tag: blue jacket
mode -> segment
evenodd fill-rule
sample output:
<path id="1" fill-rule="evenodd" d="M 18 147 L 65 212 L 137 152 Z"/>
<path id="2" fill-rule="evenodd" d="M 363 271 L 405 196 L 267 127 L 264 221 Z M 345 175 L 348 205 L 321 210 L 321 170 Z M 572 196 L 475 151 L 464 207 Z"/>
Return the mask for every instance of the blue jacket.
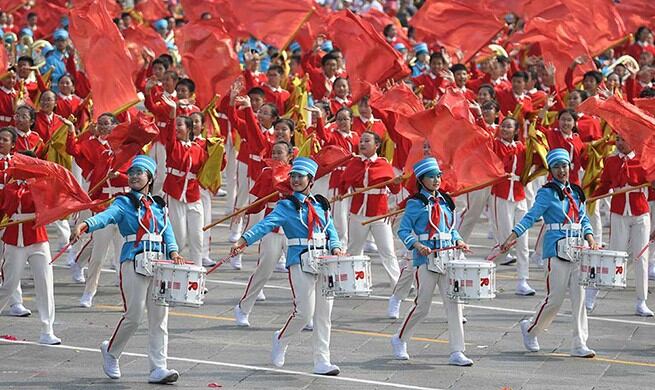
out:
<path id="1" fill-rule="evenodd" d="M 84 221 L 88 226 L 89 233 L 103 228 L 111 224 L 117 224 L 120 232 L 123 237 L 136 234 L 139 227 L 139 221 L 143 216 L 145 211 L 143 207 L 138 215 L 128 196 L 118 196 L 106 210 Z M 178 247 L 176 243 L 172 227 L 169 220 L 164 229 L 164 221 L 169 218 L 165 214 L 165 209 L 153 202 L 151 206 L 151 210 L 156 221 L 157 225 L 157 231 L 162 233 L 163 240 L 166 245 L 168 259 L 172 252 L 178 251 Z M 135 247 L 135 242 L 124 242 L 120 256 L 121 263 L 127 261 L 134 260 L 135 255 L 143 251 L 144 247 L 144 242 L 142 239 Z M 153 249 L 159 251 L 160 247 L 160 243 L 153 243 Z M 137 191 L 132 191 L 140 200 L 143 195 Z M 151 224 L 151 231 L 154 231 Z"/>
<path id="2" fill-rule="evenodd" d="M 249 246 L 256 242 L 275 228 L 279 226 L 283 228 L 284 233 L 288 239 L 300 238 L 305 240 L 308 236 L 307 219 L 307 205 L 304 203 L 307 196 L 298 192 L 294 192 L 293 196 L 301 202 L 301 208 L 298 212 L 295 205 L 291 200 L 285 199 L 279 201 L 273 211 L 267 215 L 264 219 L 245 232 L 242 237 Z M 331 217 L 314 198 L 310 193 L 310 196 L 314 207 L 319 217 L 324 230 L 327 225 L 325 232 L 329 250 L 342 247 Z M 286 257 L 286 267 L 300 263 L 300 254 L 307 249 L 307 245 L 293 245 L 289 244 Z"/>
<path id="3" fill-rule="evenodd" d="M 533 206 L 521 220 L 513 229 L 517 236 L 520 236 L 532 226 L 536 220 L 543 216 L 544 224 L 568 224 L 567 213 L 569 206 L 568 198 L 560 199 L 558 194 L 554 189 L 542 187 L 537 193 Z M 544 237 L 542 258 L 547 258 L 557 256 L 557 241 L 567 236 L 567 231 L 562 229 L 549 229 L 545 231 Z M 584 238 L 587 234 L 594 234 L 585 210 L 585 205 L 579 197 L 576 191 L 571 191 L 573 199 L 577 202 L 580 213 L 580 221 L 574 221 L 579 224 L 580 222 Z M 551 181 L 563 189 L 565 185 L 554 179 Z"/>
<path id="4" fill-rule="evenodd" d="M 445 199 L 439 194 L 438 199 L 441 210 L 440 220 L 438 228 L 439 233 L 451 233 L 452 236 L 450 240 L 438 240 L 438 231 L 431 240 L 423 239 L 419 240 L 419 235 L 424 235 L 429 233 L 428 224 L 428 218 L 431 214 L 435 199 L 434 195 L 422 188 L 420 192 L 428 199 L 428 205 L 425 205 L 421 200 L 412 198 L 407 201 L 406 207 L 397 234 L 400 239 L 408 250 L 413 249 L 413 245 L 418 241 L 431 249 L 436 249 L 444 247 L 454 246 L 458 240 L 462 240 L 461 236 L 455 228 L 454 218 L 454 214 Z M 415 248 L 413 251 L 413 266 L 417 267 L 427 263 L 427 257 L 420 254 Z"/>
<path id="5" fill-rule="evenodd" d="M 53 70 L 51 76 L 52 83 L 51 84 L 51 88 L 55 93 L 59 92 L 58 87 L 58 81 L 63 75 L 67 73 L 66 66 L 66 59 L 63 53 L 56 49 L 47 55 L 45 63 L 41 68 L 40 71 L 43 74 L 52 68 Z"/>

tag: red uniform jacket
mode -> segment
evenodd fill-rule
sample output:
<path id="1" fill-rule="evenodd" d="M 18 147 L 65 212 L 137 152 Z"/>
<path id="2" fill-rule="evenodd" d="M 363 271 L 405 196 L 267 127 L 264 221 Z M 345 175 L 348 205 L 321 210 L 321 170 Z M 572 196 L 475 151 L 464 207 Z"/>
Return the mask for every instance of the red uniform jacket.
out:
<path id="1" fill-rule="evenodd" d="M 604 167 L 603 171 L 601 175 L 600 184 L 595 191 L 594 196 L 608 193 L 610 189 L 618 190 L 626 187 L 637 186 L 647 182 L 646 177 L 645 170 L 641 167 L 639 159 L 633 151 L 627 155 L 620 153 L 605 158 Z M 619 215 L 634 216 L 642 215 L 649 212 L 649 207 L 647 197 L 648 191 L 647 187 L 639 190 L 633 191 L 612 196 L 610 211 Z M 629 195 L 629 201 L 626 205 L 626 195 Z"/>
<path id="2" fill-rule="evenodd" d="M 56 103 L 55 112 L 60 115 L 64 118 L 69 118 L 70 115 L 74 115 L 78 121 L 81 119 L 82 110 L 80 107 L 83 101 L 83 99 L 76 95 L 63 96 L 60 92 L 57 96 Z"/>
<path id="3" fill-rule="evenodd" d="M 333 83 L 337 77 L 336 75 L 328 79 L 324 73 L 322 68 L 313 63 L 312 62 L 313 53 L 309 53 L 303 56 L 301 64 L 303 69 L 309 77 L 309 88 L 315 101 L 317 100 L 328 99 L 332 90 Z"/>
<path id="4" fill-rule="evenodd" d="M 580 139 L 584 142 L 590 142 L 602 138 L 603 134 L 601 127 L 600 119 L 598 117 L 582 114 L 584 113 L 579 113 L 577 124 L 578 132 Z"/>
<path id="5" fill-rule="evenodd" d="M 258 72 L 253 72 L 247 69 L 243 71 L 243 75 L 245 84 L 244 86 L 247 93 L 251 89 L 255 87 L 260 87 L 267 82 L 267 74 L 256 71 Z"/>
<path id="6" fill-rule="evenodd" d="M 270 154 L 270 146 L 275 140 L 274 132 L 273 128 L 267 129 L 262 128 L 256 118 L 252 108 L 247 108 L 239 112 L 233 105 L 228 112 L 229 119 L 241 138 L 241 142 L 237 159 L 248 166 L 248 177 L 252 178 L 256 178 L 263 167 L 263 158 Z"/>
<path id="7" fill-rule="evenodd" d="M 516 108 L 519 104 L 522 104 L 522 108 L 521 112 L 525 115 L 533 112 L 532 101 L 528 94 L 524 94 L 520 96 L 515 95 L 511 88 L 497 91 L 497 100 L 500 106 L 502 114 L 506 114 L 509 112 L 514 112 Z"/>
<path id="8" fill-rule="evenodd" d="M 353 105 L 349 96 L 345 99 L 335 96 L 334 96 L 330 98 L 330 109 L 332 114 L 334 115 L 340 109 L 344 107 L 348 108 Z"/>
<path id="9" fill-rule="evenodd" d="M 322 117 L 317 120 L 316 133 L 325 145 L 335 145 L 340 146 L 346 150 L 355 153 L 358 151 L 359 139 L 359 135 L 353 131 L 347 134 L 345 134 L 335 129 L 332 123 L 326 130 Z M 345 169 L 345 165 L 335 168 L 330 175 L 329 186 L 330 189 L 335 189 L 339 187 L 341 180 L 341 175 Z"/>
<path id="10" fill-rule="evenodd" d="M 395 177 L 392 166 L 385 158 L 375 155 L 368 159 L 362 156 L 350 160 L 347 164 L 341 176 L 341 181 L 339 185 L 339 193 L 344 194 L 351 189 L 352 191 L 372 185 L 384 182 Z M 354 214 L 362 214 L 367 217 L 372 217 L 388 213 L 388 190 L 395 194 L 399 192 L 401 188 L 400 184 L 390 184 L 378 189 L 373 189 L 364 193 L 353 196 L 351 204 L 350 212 Z"/>
<path id="11" fill-rule="evenodd" d="M 387 129 L 384 123 L 379 119 L 373 117 L 368 119 L 369 120 L 364 121 L 361 116 L 359 116 L 354 118 L 352 128 L 357 134 L 361 136 L 364 131 L 369 130 L 374 132 L 379 135 L 382 140 L 386 137 Z"/>
<path id="12" fill-rule="evenodd" d="M 196 176 L 208 157 L 207 151 L 203 147 L 192 141 L 183 142 L 177 138 L 175 128 L 175 121 L 170 119 L 165 129 L 165 143 L 167 155 L 166 160 L 166 170 L 167 172 L 163 187 L 163 191 L 170 196 L 182 202 L 191 203 L 200 200 L 200 190 L 199 183 Z"/>
<path id="13" fill-rule="evenodd" d="M 36 118 L 33 130 L 40 135 L 44 142 L 48 142 L 54 133 L 58 128 L 65 124 L 53 113 L 47 114 L 44 112 L 40 111 L 36 113 Z"/>
<path id="14" fill-rule="evenodd" d="M 433 100 L 437 98 L 444 93 L 446 86 L 447 88 L 448 81 L 439 76 L 432 73 L 426 73 L 413 78 L 413 81 L 416 87 L 423 86 L 422 94 L 423 100 Z"/>
<path id="15" fill-rule="evenodd" d="M 18 152 L 28 150 L 33 151 L 38 157 L 42 157 L 45 152 L 45 146 L 42 139 L 39 134 L 33 131 L 23 132 L 17 129 L 17 137 L 15 146 L 14 150 Z"/>
<path id="16" fill-rule="evenodd" d="M 578 173 L 580 169 L 584 169 L 586 162 L 586 157 L 585 146 L 578 134 L 574 133 L 569 137 L 567 137 L 558 129 L 542 129 L 547 138 L 550 150 L 557 148 L 562 148 L 568 151 L 572 162 L 570 174 L 570 182 L 575 184 L 580 185 L 580 181 Z"/>
<path id="17" fill-rule="evenodd" d="M 3 127 L 13 125 L 14 122 L 13 117 L 15 109 L 14 105 L 17 94 L 17 90 L 8 90 L 3 87 L 0 87 L 0 127 Z"/>
<path id="18" fill-rule="evenodd" d="M 284 115 L 286 113 L 286 109 L 287 103 L 290 97 L 290 92 L 280 87 L 273 89 L 269 84 L 264 84 L 260 87 L 265 91 L 265 101 L 272 104 L 276 106 L 277 109 L 280 116 Z"/>
<path id="19" fill-rule="evenodd" d="M 497 137 L 494 143 L 493 149 L 503 163 L 506 172 L 510 174 L 510 177 L 492 186 L 491 193 L 496 196 L 508 200 L 518 202 L 525 199 L 525 190 L 520 180 L 520 176 L 524 169 L 525 165 L 525 154 L 526 148 L 520 141 L 509 143 Z"/>
<path id="20" fill-rule="evenodd" d="M 21 180 L 12 182 L 5 185 L 2 204 L 0 207 L 0 214 L 6 215 L 13 220 L 20 220 L 34 218 L 35 208 L 31 193 L 25 182 Z M 48 241 L 48 237 L 45 226 L 34 228 L 34 221 L 29 221 L 21 224 L 8 226 L 5 230 L 2 239 L 6 244 L 21 247 L 25 247 L 34 244 Z"/>

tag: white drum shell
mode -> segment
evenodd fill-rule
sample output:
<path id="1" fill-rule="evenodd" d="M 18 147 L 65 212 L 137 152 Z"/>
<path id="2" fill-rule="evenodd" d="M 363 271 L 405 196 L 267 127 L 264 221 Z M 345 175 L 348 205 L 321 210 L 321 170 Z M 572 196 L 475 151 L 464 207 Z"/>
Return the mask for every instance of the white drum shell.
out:
<path id="1" fill-rule="evenodd" d="M 586 249 L 581 252 L 580 273 L 580 277 L 579 281 L 580 285 L 600 289 L 605 289 L 626 288 L 626 272 L 628 256 L 626 252 L 606 250 L 596 250 Z"/>
<path id="2" fill-rule="evenodd" d="M 496 284 L 495 276 L 496 272 L 496 264 L 492 262 L 459 261 L 452 261 L 447 264 L 447 274 L 449 283 L 448 290 L 448 297 L 453 300 L 464 302 L 471 300 L 482 300 L 495 298 Z"/>
<path id="3" fill-rule="evenodd" d="M 206 269 L 204 267 L 186 264 L 179 265 L 168 262 L 154 262 L 153 273 L 153 280 L 152 297 L 157 304 L 165 306 L 181 306 L 200 307 L 203 303 L 205 288 Z"/>
<path id="4" fill-rule="evenodd" d="M 371 274 L 371 262 L 368 256 L 326 256 L 319 259 L 319 268 L 322 287 L 322 295 L 327 297 L 342 298 L 355 296 L 364 297 L 370 296 L 372 283 Z"/>

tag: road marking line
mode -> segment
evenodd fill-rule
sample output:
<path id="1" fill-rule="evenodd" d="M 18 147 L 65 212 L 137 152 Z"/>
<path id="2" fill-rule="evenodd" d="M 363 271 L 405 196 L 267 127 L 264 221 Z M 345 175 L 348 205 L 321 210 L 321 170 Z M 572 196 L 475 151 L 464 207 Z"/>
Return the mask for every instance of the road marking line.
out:
<path id="1" fill-rule="evenodd" d="M 597 354 L 594 358 L 584 359 L 582 360 L 596 361 L 603 362 L 620 364 L 627 365 L 639 366 L 648 367 L 655 367 L 655 363 L 635 361 L 630 361 L 615 359 L 606 358 L 600 357 Z M 548 356 L 565 357 L 570 357 L 570 354 L 558 353 L 549 353 Z"/>

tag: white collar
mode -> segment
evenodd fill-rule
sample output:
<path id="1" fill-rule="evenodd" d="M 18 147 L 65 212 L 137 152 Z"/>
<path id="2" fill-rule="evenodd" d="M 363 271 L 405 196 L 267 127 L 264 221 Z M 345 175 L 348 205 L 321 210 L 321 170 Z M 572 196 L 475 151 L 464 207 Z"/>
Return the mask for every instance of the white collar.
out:
<path id="1" fill-rule="evenodd" d="M 73 97 L 73 96 L 72 94 L 67 96 L 66 96 L 60 93 L 58 93 L 58 97 L 59 97 L 66 101 L 71 101 Z"/>
<path id="2" fill-rule="evenodd" d="M 12 156 L 11 154 L 5 154 L 7 155 L 0 153 L 0 160 L 9 160 L 13 157 Z"/>
<path id="3" fill-rule="evenodd" d="M 510 146 L 514 147 L 516 146 L 516 142 L 514 141 L 509 142 L 504 140 L 505 139 L 499 138 L 500 141 L 506 146 Z"/>
<path id="4" fill-rule="evenodd" d="M 281 92 L 282 90 L 282 88 L 280 87 L 274 87 L 271 85 L 267 83 L 266 85 L 268 88 L 274 92 Z"/>
<path id="5" fill-rule="evenodd" d="M 26 132 L 24 132 L 16 128 L 16 131 L 18 135 L 22 137 L 26 137 L 30 135 L 32 131 L 30 130 L 29 130 Z"/>
<path id="6" fill-rule="evenodd" d="M 367 160 L 368 160 L 373 163 L 378 159 L 378 156 L 376 152 L 375 154 L 370 157 L 366 157 L 362 155 L 360 156 L 361 160 L 365 162 Z"/>
<path id="7" fill-rule="evenodd" d="M 618 152 L 618 156 L 622 159 L 625 159 L 630 160 L 634 158 L 635 158 L 636 155 L 634 151 L 629 152 L 631 153 L 625 154 Z"/>
<path id="8" fill-rule="evenodd" d="M 554 130 L 558 132 L 566 139 L 569 140 L 573 138 L 573 131 L 572 133 L 568 135 L 564 133 L 558 128 Z"/>
<path id="9" fill-rule="evenodd" d="M 8 89 L 3 86 L 0 86 L 0 90 L 1 90 L 6 93 L 9 94 L 16 92 L 15 89 Z"/>
<path id="10" fill-rule="evenodd" d="M 350 104 L 350 100 L 346 97 L 347 98 L 343 99 L 337 96 L 334 97 L 335 101 L 342 104 Z"/>
<path id="11" fill-rule="evenodd" d="M 181 144 L 185 147 L 187 148 L 191 147 L 192 143 L 193 142 L 189 140 L 187 141 L 181 141 L 180 139 Z"/>
<path id="12" fill-rule="evenodd" d="M 264 127 L 260 125 L 261 128 L 263 132 L 269 134 L 269 135 L 274 134 L 274 127 L 272 126 L 269 128 L 264 128 Z"/>

